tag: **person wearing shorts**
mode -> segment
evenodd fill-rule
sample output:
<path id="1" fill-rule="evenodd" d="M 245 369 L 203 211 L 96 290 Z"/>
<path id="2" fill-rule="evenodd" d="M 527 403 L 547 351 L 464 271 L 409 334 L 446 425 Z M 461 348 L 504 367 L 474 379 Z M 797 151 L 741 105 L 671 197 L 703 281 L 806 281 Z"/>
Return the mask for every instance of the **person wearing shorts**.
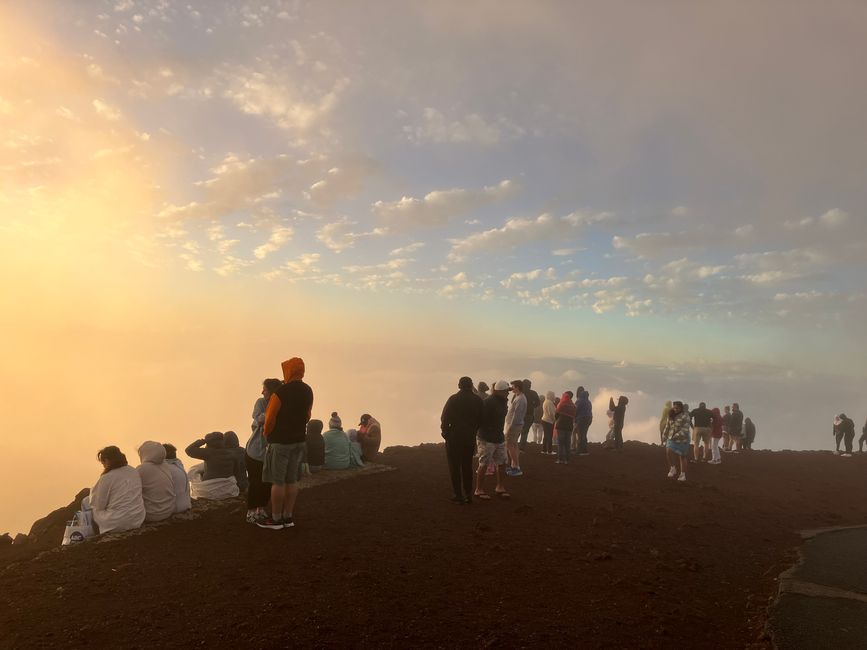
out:
<path id="1" fill-rule="evenodd" d="M 695 461 L 707 460 L 711 460 L 711 453 L 712 411 L 707 408 L 705 402 L 701 402 L 698 408 L 691 411 L 690 415 L 694 425 L 692 436 L 693 452 Z"/>
<path id="2" fill-rule="evenodd" d="M 686 470 L 688 462 L 690 437 L 690 414 L 685 411 L 683 403 L 679 401 L 674 401 L 668 421 L 664 432 L 666 455 L 670 468 L 668 476 L 682 482 L 686 481 Z M 678 460 L 680 467 L 679 477 L 677 466 Z"/>
<path id="3" fill-rule="evenodd" d="M 306 426 L 311 416 L 313 397 L 312 388 L 302 381 L 305 370 L 304 361 L 298 357 L 283 362 L 284 383 L 272 393 L 266 411 L 263 434 L 267 442 L 262 478 L 264 482 L 271 482 L 271 515 L 256 523 L 260 527 L 273 530 L 294 527 L 293 515 L 306 449 Z"/>
<path id="4" fill-rule="evenodd" d="M 524 385 L 522 380 L 515 380 L 511 382 L 512 399 L 509 404 L 504 424 L 505 440 L 510 465 L 506 472 L 508 476 L 521 476 L 523 473 L 520 467 L 519 454 L 519 442 L 527 409 L 527 399 L 524 393 Z"/>
<path id="5" fill-rule="evenodd" d="M 509 390 L 509 384 L 503 379 L 494 384 L 492 394 L 483 401 L 482 422 L 477 435 L 477 443 L 479 459 L 474 496 L 481 500 L 490 500 L 490 496 L 484 491 L 484 482 L 487 468 L 492 465 L 496 467 L 496 483 L 495 494 L 502 498 L 508 498 L 509 494 L 504 486 L 504 466 L 507 460 L 504 429 L 504 425 L 508 409 L 507 398 Z"/>

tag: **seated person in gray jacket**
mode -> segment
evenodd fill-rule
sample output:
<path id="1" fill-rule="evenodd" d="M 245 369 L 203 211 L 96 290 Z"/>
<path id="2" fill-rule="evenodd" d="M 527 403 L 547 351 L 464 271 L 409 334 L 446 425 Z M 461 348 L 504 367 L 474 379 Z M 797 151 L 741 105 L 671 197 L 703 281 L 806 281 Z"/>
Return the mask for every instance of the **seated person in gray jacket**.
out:
<path id="1" fill-rule="evenodd" d="M 204 460 L 204 472 L 202 480 L 206 481 L 211 479 L 235 477 L 240 491 L 247 487 L 247 477 L 243 459 L 237 448 L 226 447 L 223 432 L 213 432 L 208 434 L 202 439 L 194 441 L 186 448 L 185 452 L 189 457 Z"/>

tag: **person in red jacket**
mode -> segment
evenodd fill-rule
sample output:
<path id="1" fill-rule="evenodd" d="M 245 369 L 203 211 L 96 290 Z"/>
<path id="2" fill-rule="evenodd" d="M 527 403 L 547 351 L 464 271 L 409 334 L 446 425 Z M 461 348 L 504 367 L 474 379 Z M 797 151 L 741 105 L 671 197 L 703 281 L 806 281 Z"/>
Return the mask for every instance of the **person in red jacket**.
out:
<path id="1" fill-rule="evenodd" d="M 712 409 L 711 430 L 712 456 L 711 464 L 721 464 L 720 441 L 723 436 L 723 418 L 719 408 Z"/>

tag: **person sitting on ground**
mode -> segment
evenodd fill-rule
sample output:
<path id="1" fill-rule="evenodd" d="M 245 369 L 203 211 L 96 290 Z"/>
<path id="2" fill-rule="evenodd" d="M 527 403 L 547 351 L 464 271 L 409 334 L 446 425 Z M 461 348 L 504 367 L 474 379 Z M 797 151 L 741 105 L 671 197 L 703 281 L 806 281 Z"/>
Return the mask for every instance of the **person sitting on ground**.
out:
<path id="1" fill-rule="evenodd" d="M 543 402 L 543 413 L 542 417 L 543 435 L 542 453 L 546 455 L 554 455 L 553 446 L 553 441 L 554 423 L 556 419 L 556 394 L 552 391 L 548 391 Z"/>
<path id="2" fill-rule="evenodd" d="M 361 445 L 359 441 L 359 434 L 357 429 L 350 429 L 345 433 L 349 439 L 351 447 L 351 453 L 354 458 L 362 458 L 362 449 Z"/>
<path id="3" fill-rule="evenodd" d="M 313 473 L 321 470 L 325 464 L 325 445 L 322 433 L 323 428 L 323 421 L 316 419 L 308 421 L 306 429 L 306 455 L 309 471 Z"/>
<path id="4" fill-rule="evenodd" d="M 277 378 L 268 378 L 263 381 L 261 395 L 255 402 L 252 414 L 251 435 L 245 446 L 244 463 L 249 484 L 247 490 L 247 508 L 246 521 L 254 524 L 267 518 L 272 485 L 262 480 L 267 443 L 264 437 L 263 432 L 267 406 L 271 396 L 283 383 Z"/>
<path id="5" fill-rule="evenodd" d="M 685 410 L 682 402 L 674 401 L 665 432 L 666 459 L 670 467 L 668 478 L 677 477 L 677 481 L 686 482 L 686 472 L 690 448 L 690 416 Z M 679 477 L 676 463 L 679 459 L 680 471 Z"/>
<path id="6" fill-rule="evenodd" d="M 136 468 L 142 482 L 142 496 L 146 513 L 146 522 L 158 522 L 169 518 L 174 512 L 176 496 L 173 477 L 171 471 L 165 462 L 166 450 L 162 444 L 154 441 L 146 441 L 137 449 L 141 464 Z"/>
<path id="7" fill-rule="evenodd" d="M 744 422 L 744 448 L 748 450 L 752 450 L 752 445 L 755 439 L 756 433 L 756 429 L 755 425 L 749 417 L 747 417 Z"/>
<path id="8" fill-rule="evenodd" d="M 849 418 L 842 412 L 840 415 L 835 418 L 833 431 L 836 442 L 836 454 L 840 454 L 840 443 L 843 442 L 845 446 L 845 451 L 844 456 L 851 456 L 853 443 L 854 439 L 855 429 L 854 421 Z"/>
<path id="9" fill-rule="evenodd" d="M 557 432 L 558 438 L 558 451 L 556 464 L 568 464 L 571 444 L 571 437 L 576 414 L 576 407 L 572 400 L 573 394 L 570 390 L 563 393 L 555 411 L 557 416 L 554 427 Z"/>
<path id="10" fill-rule="evenodd" d="M 191 500 L 189 480 L 183 464 L 181 460 L 177 458 L 177 451 L 174 445 L 167 443 L 162 443 L 166 453 L 165 462 L 172 476 L 175 493 L 175 500 L 174 513 L 186 512 L 191 509 Z"/>
<path id="11" fill-rule="evenodd" d="M 97 457 L 103 468 L 101 476 L 82 503 L 82 510 L 89 511 L 90 518 L 99 533 L 120 532 L 139 528 L 145 522 L 146 514 L 142 493 L 142 481 L 136 469 L 128 465 L 125 455 L 115 446 L 108 446 L 99 451 Z"/>
<path id="12" fill-rule="evenodd" d="M 239 439 L 237 435 L 234 431 L 226 431 L 223 438 L 225 449 L 229 450 L 235 453 L 240 467 L 240 475 L 235 476 L 238 482 L 239 491 L 242 493 L 248 489 L 249 485 L 244 459 L 246 451 L 240 448 Z"/>
<path id="13" fill-rule="evenodd" d="M 723 419 L 719 408 L 716 407 L 711 411 L 712 415 L 711 433 L 712 453 L 712 459 L 709 464 L 721 464 L 720 444 L 723 435 Z"/>
<path id="14" fill-rule="evenodd" d="M 323 436 L 325 452 L 325 468 L 331 470 L 338 470 L 349 469 L 353 464 L 353 451 L 350 439 L 346 433 L 342 430 L 342 421 L 337 412 L 335 411 L 331 415 L 328 425 L 329 429 Z"/>
<path id="15" fill-rule="evenodd" d="M 362 457 L 365 462 L 372 462 L 376 457 L 380 449 L 382 438 L 381 425 L 374 417 L 369 414 L 363 414 L 360 419 L 358 430 L 358 441 L 361 446 Z"/>
<path id="16" fill-rule="evenodd" d="M 185 452 L 189 457 L 204 460 L 204 471 L 202 479 L 204 481 L 234 477 L 239 485 L 246 482 L 246 475 L 243 463 L 236 449 L 226 449 L 222 432 L 211 432 L 202 439 L 196 440 L 187 447 Z"/>

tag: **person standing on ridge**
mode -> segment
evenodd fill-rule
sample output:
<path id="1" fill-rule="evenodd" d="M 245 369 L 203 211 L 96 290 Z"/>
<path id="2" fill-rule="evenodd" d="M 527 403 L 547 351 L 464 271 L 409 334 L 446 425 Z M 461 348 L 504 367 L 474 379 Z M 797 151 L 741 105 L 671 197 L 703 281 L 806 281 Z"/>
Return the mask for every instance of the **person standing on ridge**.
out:
<path id="1" fill-rule="evenodd" d="M 712 424 L 712 412 L 706 408 L 705 402 L 701 402 L 698 407 L 690 412 L 694 427 L 692 436 L 694 461 L 706 460 L 711 460 L 711 455 L 710 444 Z"/>
<path id="2" fill-rule="evenodd" d="M 734 452 L 740 451 L 743 447 L 743 428 L 744 416 L 742 411 L 740 411 L 738 403 L 733 403 L 729 423 L 729 435 L 733 446 L 735 447 Z"/>
<path id="3" fill-rule="evenodd" d="M 690 418 L 689 413 L 685 411 L 683 402 L 674 401 L 664 435 L 665 435 L 666 456 L 670 469 L 667 477 L 672 478 L 677 477 L 678 481 L 685 482 L 689 451 L 690 437 Z M 677 464 L 679 460 L 679 475 Z"/>
<path id="4" fill-rule="evenodd" d="M 568 464 L 571 444 L 571 435 L 574 427 L 574 423 L 576 412 L 576 407 L 572 400 L 573 396 L 572 392 L 567 390 L 561 397 L 556 409 L 557 419 L 555 423 L 555 428 L 558 435 L 558 443 L 557 464 Z"/>
<path id="5" fill-rule="evenodd" d="M 548 455 L 553 454 L 553 429 L 556 418 L 556 397 L 553 391 L 546 392 L 546 398 L 543 403 L 543 413 L 542 418 L 543 434 L 542 455 Z"/>
<path id="6" fill-rule="evenodd" d="M 620 395 L 616 406 L 612 396 L 609 401 L 609 410 L 613 411 L 614 426 L 613 430 L 614 436 L 614 445 L 615 449 L 622 449 L 623 443 L 622 431 L 624 426 L 626 407 L 629 401 L 626 396 Z"/>
<path id="7" fill-rule="evenodd" d="M 592 410 L 592 404 L 589 398 L 589 392 L 583 386 L 578 388 L 576 404 L 576 409 L 575 432 L 578 438 L 576 450 L 579 456 L 584 456 L 589 455 L 587 435 L 593 419 Z"/>
<path id="8" fill-rule="evenodd" d="M 506 472 L 507 476 L 519 476 L 524 475 L 520 468 L 519 455 L 519 441 L 527 409 L 527 400 L 523 392 L 523 380 L 512 380 L 511 385 L 513 396 L 509 404 L 504 426 L 506 445 L 510 465 Z"/>
<path id="9" fill-rule="evenodd" d="M 540 403 L 538 394 L 531 389 L 531 380 L 525 378 L 522 382 L 522 389 L 527 402 L 527 406 L 522 428 L 520 442 L 520 450 L 525 451 L 528 435 L 533 424 L 535 415 L 535 411 Z"/>
<path id="10" fill-rule="evenodd" d="M 712 459 L 709 464 L 721 464 L 720 441 L 723 435 L 723 419 L 719 409 L 715 407 L 712 411 L 711 442 L 712 442 Z"/>
<path id="11" fill-rule="evenodd" d="M 459 379 L 458 386 L 459 391 L 448 398 L 441 415 L 441 434 L 445 442 L 446 452 L 453 493 L 452 502 L 460 504 L 468 504 L 472 503 L 473 483 L 473 458 L 477 433 L 482 424 L 483 400 L 474 393 L 472 379 L 466 376 Z"/>
<path id="12" fill-rule="evenodd" d="M 484 401 L 486 399 L 490 396 L 489 389 L 490 391 L 488 384 L 483 381 L 479 381 L 477 388 L 477 393 L 480 398 Z"/>
<path id="13" fill-rule="evenodd" d="M 840 443 L 843 442 L 845 446 L 845 451 L 844 456 L 851 456 L 852 452 L 852 444 L 854 439 L 855 429 L 854 421 L 849 418 L 842 412 L 840 415 L 835 418 L 833 431 L 836 442 L 836 454 L 840 454 Z"/>
<path id="14" fill-rule="evenodd" d="M 751 419 L 747 417 L 744 422 L 744 445 L 745 449 L 752 450 L 752 445 L 755 439 L 756 435 L 756 429 L 755 425 Z"/>
<path id="15" fill-rule="evenodd" d="M 867 421 L 865 421 L 865 425 L 862 428 L 862 434 L 859 440 L 859 453 L 863 453 L 863 445 L 867 440 Z"/>
<path id="16" fill-rule="evenodd" d="M 731 407 L 727 404 L 724 408 L 724 413 L 722 417 L 722 426 L 724 443 L 723 450 L 727 452 L 731 451 L 732 441 L 729 431 L 729 426 L 731 418 Z"/>
<path id="17" fill-rule="evenodd" d="M 495 494 L 502 498 L 506 498 L 510 496 L 504 486 L 504 466 L 507 460 L 505 444 L 504 426 L 508 408 L 507 396 L 509 391 L 509 384 L 504 380 L 500 380 L 494 383 L 492 394 L 483 402 L 482 421 L 478 431 L 478 447 L 479 463 L 476 478 L 475 496 L 481 500 L 490 500 L 490 496 L 484 491 L 484 480 L 488 467 L 495 467 L 496 479 Z"/>
<path id="18" fill-rule="evenodd" d="M 661 444 L 665 445 L 664 433 L 668 423 L 670 413 L 672 406 L 671 399 L 665 402 L 662 412 L 659 425 L 660 438 Z"/>
<path id="19" fill-rule="evenodd" d="M 263 467 L 262 482 L 271 483 L 271 516 L 256 523 L 260 528 L 276 529 L 294 527 L 294 508 L 297 498 L 306 448 L 306 426 L 311 417 L 314 396 L 311 387 L 302 381 L 305 373 L 305 365 L 301 358 L 295 357 L 281 363 L 285 382 L 270 396 L 263 428 L 263 434 L 268 443 Z"/>

